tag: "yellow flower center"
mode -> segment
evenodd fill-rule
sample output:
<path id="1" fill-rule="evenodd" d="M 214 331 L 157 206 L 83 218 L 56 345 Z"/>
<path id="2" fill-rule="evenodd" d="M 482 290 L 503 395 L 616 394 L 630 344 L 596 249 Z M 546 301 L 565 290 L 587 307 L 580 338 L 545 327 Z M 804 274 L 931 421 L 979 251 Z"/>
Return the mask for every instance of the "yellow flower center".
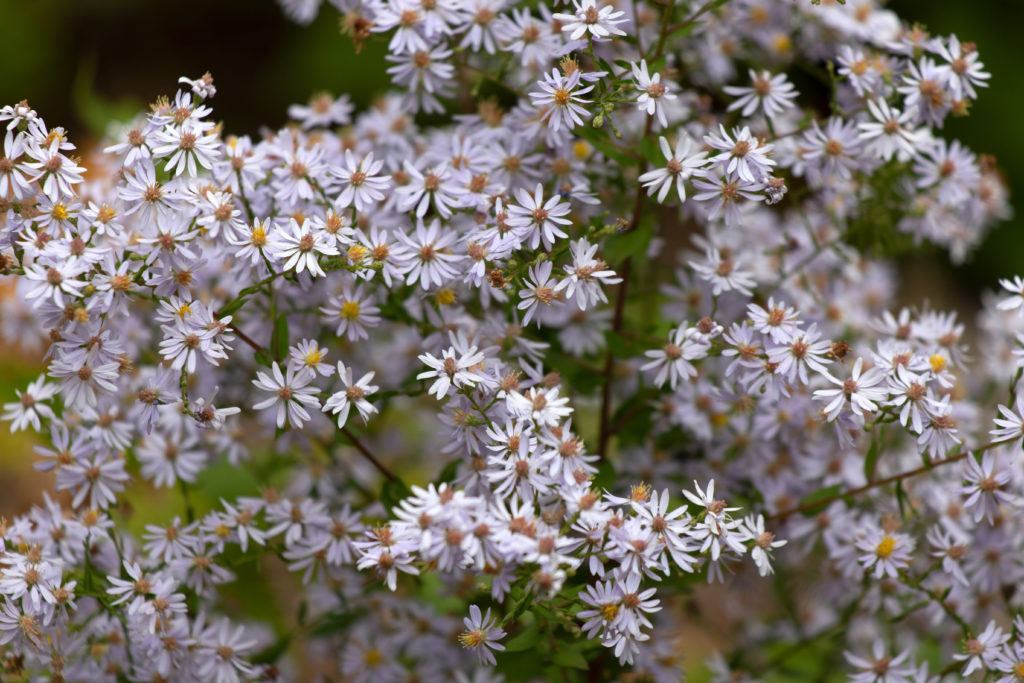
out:
<path id="1" fill-rule="evenodd" d="M 251 241 L 254 246 L 261 247 L 265 245 L 267 240 L 266 231 L 262 226 L 253 228 L 252 232 Z"/>
<path id="2" fill-rule="evenodd" d="M 341 317 L 352 320 L 358 317 L 360 312 L 360 304 L 356 301 L 346 301 L 341 308 Z"/>
<path id="3" fill-rule="evenodd" d="M 946 360 L 941 354 L 935 353 L 929 358 L 929 362 L 933 371 L 937 373 L 943 370 L 946 364 Z"/>
<path id="4" fill-rule="evenodd" d="M 378 649 L 370 648 L 365 651 L 364 660 L 367 667 L 372 669 L 378 666 L 384 658 L 382 654 Z"/>
<path id="5" fill-rule="evenodd" d="M 443 287 L 437 292 L 436 299 L 437 303 L 442 306 L 450 305 L 455 302 L 456 298 L 455 292 L 450 287 Z"/>
<path id="6" fill-rule="evenodd" d="M 601 607 L 601 612 L 602 618 L 607 621 L 611 621 L 615 619 L 619 611 L 618 605 L 614 604 L 607 604 Z"/>
<path id="7" fill-rule="evenodd" d="M 459 635 L 458 639 L 461 645 L 465 648 L 474 648 L 479 647 L 485 642 L 485 635 L 481 630 L 477 629 L 471 631 L 467 631 Z"/>
<path id="8" fill-rule="evenodd" d="M 350 262 L 355 263 L 361 262 L 368 252 L 368 249 L 360 245 L 352 245 L 347 252 L 347 257 Z"/>
<path id="9" fill-rule="evenodd" d="M 884 559 L 890 557 L 894 550 L 896 541 L 892 536 L 886 535 L 881 542 L 877 545 L 875 553 L 880 558 Z"/>

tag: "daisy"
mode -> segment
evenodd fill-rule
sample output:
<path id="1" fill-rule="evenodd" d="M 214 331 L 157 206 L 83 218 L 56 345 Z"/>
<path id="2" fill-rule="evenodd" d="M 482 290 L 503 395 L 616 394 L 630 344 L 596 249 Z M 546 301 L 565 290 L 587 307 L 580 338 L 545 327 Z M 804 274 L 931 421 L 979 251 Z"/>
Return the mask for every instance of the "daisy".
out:
<path id="1" fill-rule="evenodd" d="M 20 131 L 16 137 L 10 129 L 5 134 L 3 148 L 0 152 L 0 199 L 12 199 L 16 201 L 32 195 L 33 190 L 29 175 L 23 167 L 26 162 L 24 155 L 26 147 L 26 134 Z"/>
<path id="2" fill-rule="evenodd" d="M 785 344 L 791 341 L 800 330 L 800 324 L 799 315 L 795 309 L 781 302 L 777 303 L 770 296 L 766 309 L 756 304 L 748 304 L 747 309 L 749 318 L 756 330 L 770 337 L 775 344 Z"/>
<path id="3" fill-rule="evenodd" d="M 652 78 L 649 73 L 646 60 L 641 60 L 640 64 L 632 63 L 631 67 L 636 89 L 641 93 L 637 100 L 639 110 L 646 112 L 648 116 L 656 115 L 662 127 L 667 127 L 667 122 L 665 111 L 665 101 L 670 101 L 676 99 L 676 95 L 670 92 L 667 86 L 661 82 L 661 73 L 655 73 Z"/>
<path id="4" fill-rule="evenodd" d="M 456 267 L 462 259 L 461 255 L 452 254 L 451 249 L 458 239 L 458 234 L 451 230 L 443 230 L 440 221 L 436 219 L 430 222 L 429 227 L 425 226 L 420 218 L 413 234 L 408 236 L 401 232 L 396 233 L 401 246 L 395 255 L 400 268 L 405 271 L 407 284 L 414 285 L 418 282 L 425 291 L 432 286 L 440 287 L 458 275 Z"/>
<path id="5" fill-rule="evenodd" d="M 962 671 L 962 676 L 967 677 L 979 669 L 991 669 L 1003 650 L 1003 646 L 1010 640 L 1011 635 L 1006 633 L 991 620 L 982 633 L 967 640 L 964 644 L 965 652 L 954 654 L 953 659 L 966 662 Z"/>
<path id="6" fill-rule="evenodd" d="M 777 163 L 770 157 L 774 145 L 764 143 L 754 137 L 749 128 L 745 126 L 741 129 L 735 127 L 730 135 L 722 124 L 719 124 L 719 135 L 705 135 L 704 140 L 712 149 L 721 150 L 711 161 L 722 164 L 727 176 L 735 173 L 739 179 L 750 184 L 763 182 Z"/>
<path id="7" fill-rule="evenodd" d="M 447 98 L 453 95 L 452 85 L 455 80 L 456 71 L 454 66 L 446 62 L 453 54 L 452 50 L 438 46 L 428 49 L 423 49 L 407 54 L 386 55 L 386 60 L 396 64 L 386 70 L 396 85 L 404 86 L 408 91 L 403 100 L 403 104 L 414 113 L 418 111 L 440 114 L 444 113 L 445 109 L 439 98 Z"/>
<path id="8" fill-rule="evenodd" d="M 884 643 L 880 640 L 874 640 L 871 657 L 862 657 L 851 652 L 844 652 L 844 656 L 851 666 L 859 671 L 850 675 L 850 683 L 906 683 L 915 672 L 913 666 L 908 660 L 910 656 L 910 651 L 902 651 L 894 657 L 886 654 Z"/>
<path id="9" fill-rule="evenodd" d="M 428 353 L 417 356 L 419 360 L 431 369 L 417 374 L 417 380 L 430 379 L 435 379 L 427 393 L 435 396 L 439 400 L 446 396 L 451 388 L 474 387 L 486 379 L 479 373 L 483 368 L 485 354 L 479 351 L 476 346 L 471 346 L 460 354 L 454 347 L 450 347 L 441 354 L 443 358 L 439 359 Z"/>
<path id="10" fill-rule="evenodd" d="M 255 639 L 245 639 L 245 626 L 233 626 L 230 620 L 224 618 L 204 630 L 197 643 L 197 675 L 204 680 L 227 683 L 255 677 L 258 672 L 258 668 L 244 659 L 259 645 Z"/>
<path id="11" fill-rule="evenodd" d="M 83 280 L 77 279 L 88 266 L 77 259 L 65 259 L 49 265 L 35 263 L 25 269 L 25 277 L 27 281 L 33 283 L 28 291 L 23 295 L 26 300 L 36 299 L 34 306 L 38 307 L 48 300 L 52 300 L 54 304 L 60 307 L 64 307 L 65 295 L 75 298 L 81 296 L 81 290 L 89 283 Z"/>
<path id="12" fill-rule="evenodd" d="M 916 156 L 919 149 L 926 138 L 924 129 L 913 129 L 913 123 L 916 118 L 916 111 L 912 109 L 905 112 L 890 107 L 885 100 L 869 99 L 867 104 L 869 112 L 873 120 L 865 121 L 858 124 L 860 140 L 867 142 L 867 151 L 883 161 L 888 161 L 895 157 L 898 161 L 905 162 Z"/>
<path id="13" fill-rule="evenodd" d="M 424 217 L 432 201 L 437 212 L 442 218 L 450 218 L 458 199 L 458 190 L 451 172 L 445 162 L 422 173 L 406 160 L 402 166 L 410 181 L 396 190 L 399 209 L 403 211 L 414 211 L 418 218 Z"/>
<path id="14" fill-rule="evenodd" d="M 812 128 L 805 133 L 801 145 L 801 159 L 793 170 L 802 169 L 812 182 L 819 183 L 835 178 L 847 181 L 862 164 L 860 157 L 863 145 L 859 137 L 856 123 L 836 117 L 830 117 L 822 129 L 816 121 L 812 123 Z"/>
<path id="15" fill-rule="evenodd" d="M 660 148 L 667 162 L 665 166 L 645 173 L 639 176 L 638 180 L 648 191 L 648 197 L 658 191 L 657 202 L 663 203 L 674 183 L 680 202 L 684 202 L 686 198 L 684 182 L 695 174 L 703 173 L 703 168 L 706 164 L 707 151 L 696 150 L 691 154 L 693 140 L 684 133 L 679 133 L 674 150 L 670 147 L 665 137 L 659 137 Z"/>
<path id="16" fill-rule="evenodd" d="M 545 73 L 543 82 L 538 82 L 541 91 L 533 91 L 529 93 L 534 106 L 540 111 L 539 120 L 546 122 L 553 131 L 558 132 L 563 124 L 570 130 L 577 126 L 585 125 L 582 117 L 588 116 L 587 110 L 581 105 L 589 104 L 590 100 L 579 97 L 593 90 L 593 85 L 580 87 L 582 72 L 575 70 L 570 75 L 564 76 L 558 73 L 557 69 L 552 69 L 551 74 Z M 584 0 L 592 4 L 593 0 Z"/>
<path id="17" fill-rule="evenodd" d="M 602 284 L 606 285 L 622 283 L 622 278 L 616 277 L 615 271 L 611 270 L 603 259 L 596 259 L 595 255 L 600 245 L 596 244 L 592 245 L 584 238 L 569 244 L 573 259 L 571 264 L 564 267 L 567 277 L 561 281 L 559 285 L 568 300 L 575 300 L 580 310 L 585 310 L 599 303 L 606 303 L 607 299 L 602 289 Z"/>
<path id="18" fill-rule="evenodd" d="M 983 518 L 991 525 L 1000 514 L 1000 505 L 1019 505 L 1018 498 L 1005 490 L 1011 479 L 1011 471 L 997 455 L 986 451 L 980 463 L 973 457 L 966 458 L 964 468 L 965 485 L 961 487 L 962 494 L 967 497 L 963 504 L 965 508 L 972 511 L 974 521 L 979 524 Z"/>
<path id="19" fill-rule="evenodd" d="M 303 129 L 322 128 L 329 128 L 333 126 L 345 126 L 351 123 L 351 117 L 354 107 L 349 97 L 345 95 L 335 98 L 327 92 L 314 95 L 306 105 L 293 104 L 288 107 L 288 116 L 293 120 L 300 122 Z"/>
<path id="20" fill-rule="evenodd" d="M 900 364 L 895 366 L 895 373 L 888 378 L 891 399 L 886 405 L 899 409 L 899 420 L 904 427 L 913 429 L 915 433 L 919 434 L 923 433 L 925 421 L 932 419 L 934 400 L 928 395 L 927 384 L 927 378 L 910 370 L 905 366 Z"/>
<path id="21" fill-rule="evenodd" d="M 983 70 L 984 66 L 980 61 L 976 47 L 971 43 L 962 43 L 954 34 L 945 41 L 938 39 L 938 52 L 947 63 L 945 66 L 954 94 L 957 98 L 966 97 L 976 100 L 977 94 L 974 87 L 987 87 L 991 75 Z"/>
<path id="22" fill-rule="evenodd" d="M 46 378 L 44 374 L 27 386 L 24 390 L 14 389 L 19 401 L 3 404 L 4 413 L 0 418 L 11 422 L 11 433 L 24 429 L 30 424 L 37 433 L 41 430 L 41 423 L 40 418 L 50 420 L 55 419 L 55 415 L 51 407 L 45 403 L 57 393 L 58 387 L 46 382 Z"/>
<path id="23" fill-rule="evenodd" d="M 616 10 L 614 6 L 610 4 L 598 9 L 596 0 L 585 0 L 581 2 L 573 1 L 575 12 L 571 14 L 565 13 L 555 13 L 551 17 L 562 24 L 562 31 L 570 33 L 569 40 L 576 41 L 588 34 L 588 38 L 597 41 L 604 40 L 613 35 L 620 36 L 626 35 L 625 31 L 621 30 L 616 26 L 628 22 L 624 11 Z"/>
<path id="24" fill-rule="evenodd" d="M 97 393 L 114 393 L 117 389 L 118 372 L 119 366 L 114 362 L 103 362 L 99 359 L 93 359 L 84 354 L 80 356 L 70 356 L 56 359 L 51 365 L 48 374 L 52 377 L 63 380 L 60 391 L 66 406 L 97 406 Z"/>
<path id="25" fill-rule="evenodd" d="M 526 288 L 520 290 L 519 295 L 521 299 L 517 309 L 526 311 L 522 325 L 528 325 L 538 310 L 538 304 L 549 306 L 556 298 L 562 286 L 561 283 L 551 277 L 553 266 L 550 261 L 544 261 L 537 265 L 531 266 L 529 270 L 529 276 L 526 282 Z M 538 317 L 538 326 L 540 322 Z"/>
<path id="26" fill-rule="evenodd" d="M 214 365 L 218 365 L 218 359 L 227 357 L 213 341 L 213 332 L 209 330 L 201 330 L 179 318 L 172 326 L 161 326 L 165 336 L 159 345 L 160 352 L 165 360 L 171 361 L 171 367 L 176 370 L 184 370 L 190 373 L 195 373 L 197 365 L 197 357 L 201 353 L 203 357 Z"/>
<path id="27" fill-rule="evenodd" d="M 287 227 L 279 228 L 269 245 L 275 257 L 284 260 L 283 271 L 294 270 L 298 274 L 308 269 L 311 276 L 326 276 L 325 272 L 319 263 L 319 255 L 336 256 L 340 253 L 334 245 L 336 239 L 323 230 L 317 230 L 311 221 L 303 218 L 301 225 L 295 218 L 290 218 Z"/>
<path id="28" fill-rule="evenodd" d="M 571 225 L 571 220 L 565 217 L 570 213 L 571 208 L 568 202 L 562 202 L 560 194 L 554 194 L 545 201 L 543 197 L 543 186 L 538 182 L 533 195 L 521 188 L 516 191 L 517 205 L 508 206 L 508 225 L 519 229 L 520 239 L 531 249 L 536 249 L 542 242 L 546 251 L 550 251 L 553 247 L 556 238 L 564 238 L 568 236 L 559 226 Z"/>
<path id="29" fill-rule="evenodd" d="M 384 164 L 383 160 L 375 160 L 372 151 L 357 162 L 351 150 L 345 149 L 344 164 L 332 169 L 332 173 L 339 178 L 344 188 L 335 200 L 339 210 L 353 205 L 358 212 L 364 212 L 374 207 L 377 203 L 385 198 L 385 193 L 393 186 L 389 176 L 379 174 Z"/>
<path id="30" fill-rule="evenodd" d="M 706 357 L 711 345 L 702 340 L 688 337 L 687 326 L 685 322 L 670 332 L 668 344 L 662 349 L 645 351 L 645 356 L 651 360 L 640 367 L 641 372 L 658 369 L 654 382 L 661 388 L 667 379 L 673 392 L 680 380 L 686 381 L 697 376 L 697 370 L 689 361 Z"/>
<path id="31" fill-rule="evenodd" d="M 559 386 L 548 389 L 535 387 L 527 390 L 525 394 L 515 391 L 510 391 L 506 397 L 506 404 L 510 413 L 518 420 L 531 420 L 540 427 L 556 427 L 563 418 L 568 417 L 574 410 L 568 406 L 569 401 L 568 397 L 559 397 Z"/>
<path id="32" fill-rule="evenodd" d="M 736 291 L 747 296 L 752 296 L 752 289 L 756 284 L 751 272 L 741 268 L 742 262 L 732 257 L 723 257 L 720 251 L 714 247 L 710 247 L 705 251 L 705 261 L 688 263 L 700 277 L 712 284 L 712 292 L 714 296 L 718 296 L 727 291 Z"/>
<path id="33" fill-rule="evenodd" d="M 302 369 L 327 377 L 334 373 L 334 368 L 324 360 L 328 353 L 327 349 L 321 348 L 316 340 L 305 339 L 291 348 L 287 362 L 287 367 L 297 372 Z"/>
<path id="34" fill-rule="evenodd" d="M 475 604 L 470 606 L 470 616 L 463 619 L 466 630 L 458 636 L 460 644 L 467 649 L 471 649 L 475 651 L 481 664 L 496 665 L 496 660 L 491 650 L 504 651 L 506 646 L 496 642 L 505 636 L 505 631 L 498 627 L 497 620 L 492 618 L 490 609 L 482 616 L 479 607 Z"/>
<path id="35" fill-rule="evenodd" d="M 765 530 L 765 522 L 763 514 L 759 514 L 756 518 L 750 514 L 743 520 L 748 534 L 754 542 L 751 552 L 751 556 L 759 570 L 759 574 L 764 577 L 774 573 L 771 563 L 771 553 L 772 549 L 786 545 L 788 540 L 776 540 L 774 534 Z"/>
<path id="36" fill-rule="evenodd" d="M 749 117 L 760 108 L 768 119 L 773 119 L 787 110 L 793 107 L 793 101 L 798 94 L 784 73 L 773 76 L 766 70 L 755 72 L 752 68 L 749 72 L 751 86 L 746 87 L 726 86 L 722 89 L 728 94 L 738 98 L 728 106 L 727 111 L 741 110 L 742 117 Z"/>
<path id="37" fill-rule="evenodd" d="M 825 363 L 829 362 L 827 356 L 831 349 L 831 341 L 822 340 L 816 324 L 812 324 L 805 332 L 794 331 L 785 343 L 767 349 L 769 363 L 778 363 L 777 372 L 793 382 L 797 378 L 805 385 L 809 384 L 808 369 L 821 373 L 828 373 Z"/>
<path id="38" fill-rule="evenodd" d="M 221 143 L 215 132 L 209 132 L 210 126 L 189 118 L 180 126 L 170 126 L 152 135 L 152 154 L 154 159 L 169 157 L 163 168 L 177 177 L 187 171 L 190 177 L 196 177 L 199 167 L 209 170 L 219 158 Z"/>
<path id="39" fill-rule="evenodd" d="M 874 411 L 878 409 L 878 402 L 884 401 L 888 396 L 888 389 L 880 385 L 885 379 L 885 374 L 874 366 L 863 373 L 863 357 L 858 357 L 852 369 L 850 377 L 844 380 L 840 380 L 827 373 L 821 373 L 826 379 L 840 388 L 816 390 L 812 396 L 817 400 L 829 401 L 823 410 L 829 422 L 834 421 L 847 405 L 857 416 L 862 416 L 865 411 Z"/>
<path id="40" fill-rule="evenodd" d="M 272 376 L 257 370 L 257 379 L 252 381 L 253 385 L 263 391 L 271 393 L 271 397 L 257 403 L 252 407 L 256 410 L 262 410 L 276 406 L 276 425 L 279 429 L 284 427 L 286 420 L 293 428 L 300 429 L 311 418 L 304 406 L 321 406 L 317 395 L 319 388 L 310 384 L 315 376 L 312 372 L 304 369 L 296 372 L 289 367 L 284 375 L 275 360 L 272 365 Z"/>
<path id="41" fill-rule="evenodd" d="M 910 536 L 873 526 L 859 536 L 856 541 L 856 548 L 862 551 L 858 558 L 859 563 L 866 570 L 873 570 L 873 578 L 880 579 L 884 577 L 897 578 L 900 570 L 904 569 L 909 566 L 912 558 L 911 553 L 914 548 L 914 543 Z"/>
<path id="42" fill-rule="evenodd" d="M 694 179 L 693 183 L 695 191 L 694 200 L 711 206 L 707 211 L 707 220 L 713 221 L 721 214 L 727 227 L 736 229 L 741 223 L 740 200 L 760 201 L 762 197 L 759 193 L 766 189 L 763 181 L 746 181 L 731 173 L 717 178 L 705 173 L 702 177 Z"/>
<path id="43" fill-rule="evenodd" d="M 72 198 L 76 195 L 73 186 L 83 182 L 83 174 L 87 169 L 79 166 L 61 152 L 61 136 L 54 136 L 54 140 L 45 146 L 32 142 L 28 146 L 30 156 L 37 161 L 24 164 L 24 168 L 35 171 L 30 180 L 39 182 L 45 195 L 53 201 Z"/>
<path id="44" fill-rule="evenodd" d="M 947 394 L 936 400 L 932 400 L 930 407 L 930 413 L 917 440 L 919 451 L 928 453 L 934 458 L 945 458 L 952 448 L 963 442 L 959 435 L 957 422 L 953 415 L 953 407 Z"/>
<path id="45" fill-rule="evenodd" d="M 997 406 L 1002 417 L 993 418 L 997 428 L 989 431 L 994 441 L 1003 442 L 1024 439 L 1024 394 L 1018 394 L 1014 404 L 1014 411 L 1001 404 Z"/>
<path id="46" fill-rule="evenodd" d="M 90 508 L 105 509 L 116 502 L 118 493 L 124 490 L 126 482 L 131 478 L 125 469 L 125 459 L 107 454 L 95 454 L 88 458 L 82 458 L 62 467 L 57 471 L 56 490 L 72 490 L 72 508 L 80 508 L 87 500 Z"/>
<path id="47" fill-rule="evenodd" d="M 342 361 L 338 361 L 337 366 L 338 377 L 344 383 L 344 389 L 333 394 L 329 397 L 322 408 L 322 412 L 331 412 L 338 416 L 338 429 L 344 428 L 351 408 L 354 405 L 365 423 L 371 415 L 378 412 L 376 407 L 369 402 L 366 397 L 377 392 L 378 387 L 369 383 L 373 378 L 376 372 L 371 371 L 363 375 L 357 382 L 353 382 L 353 373 L 351 368 L 346 366 Z"/>
<path id="48" fill-rule="evenodd" d="M 368 338 L 367 327 L 375 327 L 380 324 L 380 308 L 376 306 L 373 297 L 365 292 L 363 284 L 356 284 L 351 280 L 347 280 L 344 284 L 340 295 L 332 300 L 327 306 L 321 307 L 320 311 L 327 320 L 338 319 L 336 333 L 339 337 L 343 335 L 350 341 L 355 341 Z"/>

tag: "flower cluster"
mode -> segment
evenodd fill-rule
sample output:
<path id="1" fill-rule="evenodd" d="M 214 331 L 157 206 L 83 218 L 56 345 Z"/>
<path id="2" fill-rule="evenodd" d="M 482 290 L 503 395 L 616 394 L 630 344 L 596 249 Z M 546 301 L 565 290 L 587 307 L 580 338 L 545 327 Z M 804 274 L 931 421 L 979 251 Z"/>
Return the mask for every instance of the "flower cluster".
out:
<path id="1" fill-rule="evenodd" d="M 54 496 L 0 526 L 0 651 L 5 669 L 31 677 L 77 680 L 263 680 L 429 681 L 681 679 L 678 647 L 686 620 L 742 622 L 706 665 L 722 682 L 789 666 L 791 657 L 820 650 L 824 667 L 843 661 L 854 681 L 917 681 L 982 672 L 1002 682 L 1024 679 L 1024 526 L 1017 511 L 1024 503 L 1024 281 L 1017 277 L 982 303 L 976 351 L 956 313 L 902 304 L 895 267 L 882 256 L 928 241 L 959 262 L 1009 210 L 996 163 L 940 136 L 947 117 L 964 115 L 989 79 L 975 45 L 928 34 L 868 0 L 835 5 L 784 0 L 580 2 L 558 8 L 493 0 L 335 1 L 353 41 L 385 41 L 392 91 L 359 113 L 346 96 L 319 95 L 288 110 L 293 123 L 257 138 L 232 136 L 212 117 L 213 77 L 190 78 L 87 158 L 25 102 L 0 108 L 0 273 L 13 282 L 0 311 L 2 338 L 42 358 L 46 370 L 3 405 L 3 420 L 39 435 L 36 468 L 53 474 Z M 292 19 L 312 21 L 320 0 L 281 0 Z M 152 519 L 139 503 L 145 496 L 166 502 Z"/>

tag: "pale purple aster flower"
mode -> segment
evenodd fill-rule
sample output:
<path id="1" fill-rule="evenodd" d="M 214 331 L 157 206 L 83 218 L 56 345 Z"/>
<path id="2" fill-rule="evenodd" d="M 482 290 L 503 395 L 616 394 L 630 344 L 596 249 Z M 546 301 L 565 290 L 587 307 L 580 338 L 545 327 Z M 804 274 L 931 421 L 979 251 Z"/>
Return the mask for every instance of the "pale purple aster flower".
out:
<path id="1" fill-rule="evenodd" d="M 668 126 L 665 111 L 665 101 L 675 100 L 677 96 L 668 89 L 661 79 L 661 74 L 656 72 L 652 77 L 649 73 L 646 60 L 641 60 L 640 64 L 632 63 L 631 67 L 636 89 L 641 93 L 637 99 L 638 109 L 647 113 L 648 116 L 656 115 L 660 124 L 664 127 Z"/>
<path id="2" fill-rule="evenodd" d="M 622 36 L 627 34 L 617 26 L 628 22 L 624 11 L 618 10 L 611 3 L 598 9 L 597 0 L 573 0 L 575 12 L 571 14 L 567 13 L 555 13 L 552 18 L 562 23 L 562 32 L 570 33 L 569 40 L 573 41 L 580 40 L 585 36 L 596 41 L 606 40 L 611 36 Z"/>
<path id="3" fill-rule="evenodd" d="M 279 227 L 269 245 L 275 257 L 284 261 L 283 270 L 294 270 L 298 273 L 308 270 L 312 277 L 327 275 L 319 263 L 319 255 L 335 256 L 340 253 L 335 245 L 335 238 L 323 230 L 318 230 L 311 221 L 304 219 L 301 225 L 295 218 L 290 218 L 287 226 Z"/>
<path id="4" fill-rule="evenodd" d="M 338 429 L 344 427 L 353 404 L 365 423 L 371 415 L 378 412 L 376 407 L 369 402 L 366 397 L 377 392 L 378 387 L 369 383 L 375 375 L 373 371 L 366 373 L 357 381 L 353 381 L 353 373 L 351 367 L 347 367 L 342 361 L 338 361 L 337 366 L 338 377 L 344 385 L 342 389 L 331 395 L 323 405 L 322 412 L 331 412 L 338 416 Z"/>
<path id="5" fill-rule="evenodd" d="M 648 191 L 648 197 L 657 192 L 657 201 L 662 204 L 674 184 L 680 202 L 684 202 L 686 198 L 684 182 L 694 175 L 703 173 L 703 169 L 707 163 L 707 151 L 695 149 L 691 155 L 693 140 L 683 132 L 679 132 L 674 150 L 670 146 L 665 137 L 659 137 L 660 148 L 667 162 L 665 166 L 647 172 L 639 176 L 638 180 Z"/>
<path id="6" fill-rule="evenodd" d="M 751 85 L 746 87 L 726 86 L 722 89 L 728 94 L 738 98 L 728 106 L 727 111 L 741 110 L 742 117 L 749 117 L 760 108 L 768 119 L 773 119 L 794 106 L 793 101 L 798 94 L 784 72 L 773 76 L 766 70 L 756 71 L 750 68 L 749 73 Z"/>
<path id="7" fill-rule="evenodd" d="M 839 388 L 816 390 L 813 395 L 816 400 L 829 401 L 823 410 L 829 422 L 834 421 L 847 406 L 858 416 L 862 416 L 865 411 L 870 412 L 878 409 L 878 403 L 884 401 L 888 396 L 888 389 L 881 385 L 885 380 L 886 374 L 875 367 L 863 372 L 864 358 L 858 357 L 848 378 L 844 380 L 837 379 L 830 374 L 822 373 L 824 377 Z"/>
<path id="8" fill-rule="evenodd" d="M 563 125 L 570 130 L 577 126 L 585 125 L 583 119 L 588 113 L 584 105 L 591 102 L 579 96 L 594 90 L 592 85 L 580 87 L 581 73 L 578 69 L 567 76 L 560 75 L 556 68 L 549 74 L 545 72 L 543 81 L 537 82 L 541 90 L 529 92 L 533 104 L 541 113 L 541 118 L 553 131 L 558 132 Z M 584 0 L 592 3 L 594 0 Z"/>
<path id="9" fill-rule="evenodd" d="M 301 429 L 306 421 L 310 421 L 310 416 L 304 407 L 309 406 L 321 407 L 316 395 L 319 391 L 318 387 L 310 384 L 315 375 L 304 369 L 296 372 L 289 367 L 284 375 L 276 361 L 271 365 L 272 376 L 257 370 L 257 379 L 251 382 L 259 389 L 271 393 L 271 397 L 257 403 L 252 407 L 256 410 L 262 410 L 276 406 L 276 426 L 282 429 L 287 421 L 293 428 Z"/>
<path id="10" fill-rule="evenodd" d="M 504 651 L 506 647 L 498 642 L 505 635 L 505 631 L 497 626 L 497 621 L 492 618 L 490 608 L 483 616 L 478 606 L 474 604 L 470 606 L 470 616 L 463 619 L 466 630 L 460 634 L 458 638 L 461 645 L 465 648 L 475 651 L 481 664 L 496 665 L 496 660 L 491 650 Z"/>

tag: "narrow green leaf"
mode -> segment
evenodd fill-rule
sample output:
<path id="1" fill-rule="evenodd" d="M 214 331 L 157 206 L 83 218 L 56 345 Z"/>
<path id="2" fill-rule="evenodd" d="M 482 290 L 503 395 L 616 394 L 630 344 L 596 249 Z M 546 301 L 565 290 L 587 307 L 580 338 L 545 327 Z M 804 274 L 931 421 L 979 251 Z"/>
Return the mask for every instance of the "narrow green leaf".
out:
<path id="1" fill-rule="evenodd" d="M 541 631 L 535 626 L 524 631 L 510 640 L 506 644 L 506 651 L 511 652 L 525 651 L 534 647 L 541 637 Z"/>
<path id="2" fill-rule="evenodd" d="M 271 342 L 271 351 L 274 359 L 279 360 L 283 358 L 288 352 L 290 344 L 287 314 L 281 313 L 276 320 Z"/>
<path id="3" fill-rule="evenodd" d="M 880 452 L 880 435 L 882 427 L 878 432 L 873 433 L 870 445 L 865 458 L 864 467 L 865 478 L 867 482 L 871 482 L 873 478 L 876 465 Z"/>
<path id="4" fill-rule="evenodd" d="M 568 649 L 561 649 L 555 653 L 552 660 L 554 664 L 564 667 L 585 670 L 589 668 L 586 660 L 582 654 L 576 647 Z"/>

